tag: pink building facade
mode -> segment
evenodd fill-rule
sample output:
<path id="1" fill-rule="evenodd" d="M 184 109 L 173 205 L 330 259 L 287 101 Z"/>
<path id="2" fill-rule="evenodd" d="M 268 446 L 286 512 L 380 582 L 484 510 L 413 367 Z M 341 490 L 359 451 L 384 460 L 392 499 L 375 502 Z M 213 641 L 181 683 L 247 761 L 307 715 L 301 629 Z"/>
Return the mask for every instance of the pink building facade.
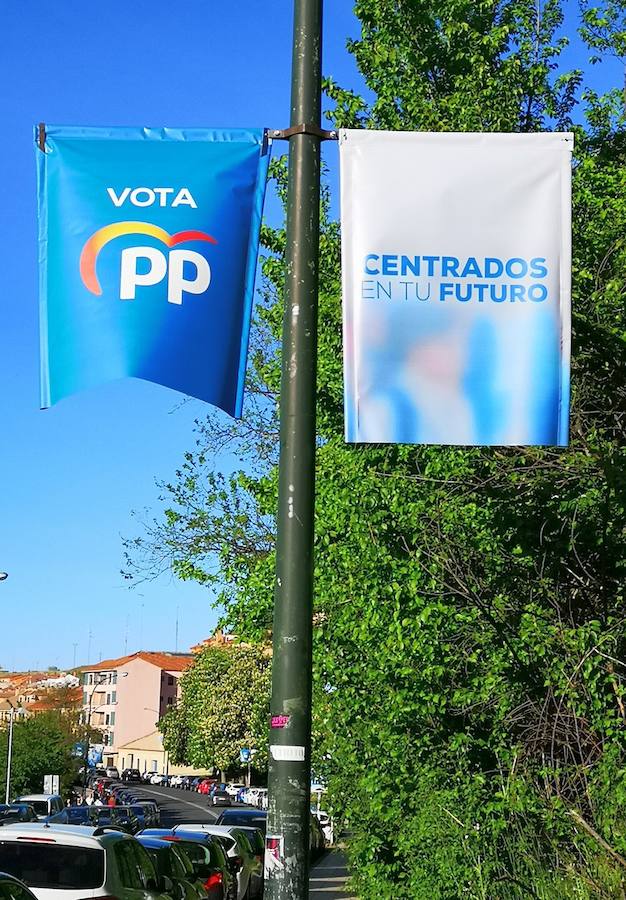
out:
<path id="1" fill-rule="evenodd" d="M 118 659 L 104 661 L 96 665 L 83 668 L 83 722 L 90 722 L 91 727 L 103 731 L 103 765 L 123 765 L 117 748 L 153 732 L 158 721 L 176 701 L 178 693 L 178 679 L 195 657 L 191 654 L 176 654 L 170 653 L 141 651 Z"/>

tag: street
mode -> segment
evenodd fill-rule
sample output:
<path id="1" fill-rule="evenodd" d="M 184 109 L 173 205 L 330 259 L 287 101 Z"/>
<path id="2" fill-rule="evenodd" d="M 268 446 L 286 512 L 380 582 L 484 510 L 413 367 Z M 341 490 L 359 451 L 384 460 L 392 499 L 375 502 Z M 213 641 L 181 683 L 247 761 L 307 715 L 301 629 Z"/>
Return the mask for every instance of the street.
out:
<path id="1" fill-rule="evenodd" d="M 136 792 L 138 796 L 156 800 L 160 807 L 162 826 L 169 827 L 186 823 L 210 823 L 216 820 L 223 808 L 219 807 L 215 810 L 209 807 L 207 801 L 202 795 L 173 788 L 137 785 Z M 344 890 L 347 874 L 345 857 L 341 852 L 332 850 L 326 853 L 313 865 L 310 877 L 310 897 L 319 900 L 357 900 Z"/>

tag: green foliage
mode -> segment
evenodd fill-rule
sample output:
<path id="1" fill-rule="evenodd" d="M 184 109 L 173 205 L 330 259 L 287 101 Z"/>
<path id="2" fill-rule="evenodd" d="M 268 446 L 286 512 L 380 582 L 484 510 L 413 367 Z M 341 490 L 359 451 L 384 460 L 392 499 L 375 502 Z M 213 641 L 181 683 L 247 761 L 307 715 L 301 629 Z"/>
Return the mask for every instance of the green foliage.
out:
<path id="1" fill-rule="evenodd" d="M 10 793 L 12 798 L 25 793 L 42 793 L 44 774 L 57 774 L 61 776 L 61 790 L 65 795 L 74 782 L 80 762 L 71 756 L 71 749 L 76 740 L 66 717 L 54 712 L 41 714 L 29 719 L 15 721 L 14 726 Z M 0 796 L 4 798 L 6 787 L 8 741 L 8 726 L 0 732 Z"/>
<path id="2" fill-rule="evenodd" d="M 258 750 L 254 757 L 254 768 L 263 769 L 267 762 L 267 739 L 271 674 L 271 665 L 268 651 L 258 647 L 237 645 L 229 647 L 210 647 L 203 649 L 181 679 L 181 697 L 177 705 L 164 716 L 159 725 L 164 737 L 164 747 L 169 751 L 172 762 L 189 764 L 195 767 L 225 769 L 239 766 L 239 750 L 245 747 Z"/>
<path id="3" fill-rule="evenodd" d="M 587 125 L 577 129 L 573 199 L 573 397 L 570 448 L 484 449 L 398 446 L 345 447 L 342 436 L 341 327 L 338 229 L 328 216 L 328 196 L 322 203 L 316 531 L 314 709 L 314 771 L 328 779 L 335 813 L 350 826 L 355 890 L 361 900 L 440 898 L 616 898 L 624 896 L 626 843 L 626 644 L 624 602 L 626 555 L 626 325 L 624 309 L 626 211 L 624 101 L 621 89 L 602 97 L 587 90 L 582 73 L 560 70 L 563 14 L 559 1 L 358 0 L 362 36 L 350 45 L 370 94 L 365 98 L 326 80 L 335 125 L 414 130 L 532 130 L 568 126 L 579 98 L 586 103 Z M 277 486 L 275 449 L 284 232 L 265 226 L 263 238 L 268 254 L 245 420 L 228 432 L 209 419 L 199 432 L 197 450 L 187 458 L 195 480 L 185 488 L 186 468 L 169 488 L 177 522 L 158 520 L 138 546 L 147 554 L 140 565 L 166 564 L 221 585 L 226 620 L 240 635 L 261 639 L 272 625 L 273 523 Z M 594 54 L 622 53 L 621 2 L 592 10 L 583 3 L 583 35 Z M 228 446 L 239 452 L 245 472 L 218 484 L 209 473 L 214 453 Z M 272 172 L 284 196 L 285 168 L 279 161 Z"/>

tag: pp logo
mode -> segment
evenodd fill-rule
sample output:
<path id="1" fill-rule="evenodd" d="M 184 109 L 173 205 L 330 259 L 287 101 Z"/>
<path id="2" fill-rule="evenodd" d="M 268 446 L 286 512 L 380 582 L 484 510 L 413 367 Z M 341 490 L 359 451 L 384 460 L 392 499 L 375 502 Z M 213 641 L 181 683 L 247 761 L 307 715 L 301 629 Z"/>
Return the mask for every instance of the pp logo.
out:
<path id="1" fill-rule="evenodd" d="M 121 250 L 120 273 L 120 300 L 135 300 L 137 287 L 155 285 L 167 278 L 167 302 L 180 305 L 184 294 L 202 294 L 208 289 L 211 279 L 211 269 L 205 257 L 190 249 L 170 249 L 167 254 L 151 246 L 137 246 Z M 87 289 L 98 297 L 103 293 L 96 272 L 97 257 L 101 249 L 110 241 L 119 236 L 133 234 L 143 234 L 156 238 L 170 248 L 191 241 L 205 241 L 216 245 L 216 240 L 204 232 L 191 230 L 172 235 L 156 225 L 140 222 L 118 222 L 104 227 L 95 232 L 83 247 L 80 259 L 80 275 Z M 148 262 L 147 271 L 142 271 L 146 265 L 140 265 L 140 260 Z M 185 264 L 189 264 L 186 271 L 192 277 L 185 277 Z"/>

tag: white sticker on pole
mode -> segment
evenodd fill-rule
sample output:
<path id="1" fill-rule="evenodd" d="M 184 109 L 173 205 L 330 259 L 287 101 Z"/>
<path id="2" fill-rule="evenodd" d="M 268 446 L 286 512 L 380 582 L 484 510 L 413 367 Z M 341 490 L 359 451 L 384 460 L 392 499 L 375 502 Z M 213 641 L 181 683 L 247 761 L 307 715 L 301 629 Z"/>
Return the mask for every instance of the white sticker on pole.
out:
<path id="1" fill-rule="evenodd" d="M 305 749 L 303 746 L 285 745 L 270 745 L 270 752 L 273 759 L 279 761 L 286 761 L 303 762 L 305 759 Z"/>

